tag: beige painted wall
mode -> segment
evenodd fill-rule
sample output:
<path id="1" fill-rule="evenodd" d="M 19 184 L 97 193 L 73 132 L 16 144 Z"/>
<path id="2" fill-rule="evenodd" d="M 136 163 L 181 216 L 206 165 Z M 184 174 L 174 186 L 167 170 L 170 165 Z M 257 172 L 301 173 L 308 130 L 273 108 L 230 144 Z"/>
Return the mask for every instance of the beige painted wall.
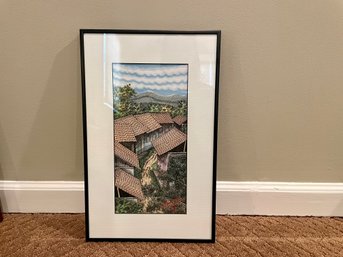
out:
<path id="1" fill-rule="evenodd" d="M 343 182 L 343 0 L 287 0 L 283 1 L 267 0 L 176 1 L 144 0 L 103 1 L 79 0 L 48 1 L 44 0 L 27 1 L 1 0 L 0 6 L 0 179 L 16 180 L 83 180 L 80 73 L 78 29 L 83 28 L 166 29 L 175 30 L 197 30 L 222 29 L 222 56 L 220 96 L 218 175 L 219 180 L 239 180 Z"/>

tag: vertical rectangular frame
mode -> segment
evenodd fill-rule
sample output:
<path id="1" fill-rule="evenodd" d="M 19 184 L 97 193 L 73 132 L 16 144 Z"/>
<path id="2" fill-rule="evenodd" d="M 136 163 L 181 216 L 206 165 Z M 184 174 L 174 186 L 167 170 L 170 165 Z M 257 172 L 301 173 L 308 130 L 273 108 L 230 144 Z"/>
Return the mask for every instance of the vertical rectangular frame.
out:
<path id="1" fill-rule="evenodd" d="M 218 123 L 218 108 L 219 86 L 220 60 L 221 32 L 219 31 L 171 31 L 149 30 L 122 30 L 100 29 L 80 29 L 80 46 L 81 68 L 82 96 L 83 135 L 84 155 L 84 168 L 85 190 L 85 209 L 86 213 L 85 217 L 86 227 L 86 240 L 89 241 L 157 241 L 180 242 L 202 242 L 204 243 L 215 242 L 215 230 L 216 198 L 216 179 L 217 157 L 217 145 Z M 85 47 L 84 36 L 87 34 L 128 34 L 151 35 L 216 35 L 215 73 L 214 106 L 213 129 L 213 135 L 212 180 L 212 199 L 211 222 L 211 236 L 209 239 L 197 238 L 149 238 L 151 237 L 143 238 L 131 238 L 121 237 L 123 238 L 115 237 L 116 238 L 108 237 L 90 237 L 89 204 L 89 188 L 88 181 L 89 183 L 88 168 L 88 151 L 87 128 L 86 78 L 85 55 Z"/>

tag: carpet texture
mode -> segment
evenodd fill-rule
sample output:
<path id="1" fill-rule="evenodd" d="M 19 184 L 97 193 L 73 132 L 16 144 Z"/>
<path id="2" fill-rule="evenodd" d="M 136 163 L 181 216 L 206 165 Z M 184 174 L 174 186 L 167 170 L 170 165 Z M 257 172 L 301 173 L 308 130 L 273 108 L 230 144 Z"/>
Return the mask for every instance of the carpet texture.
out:
<path id="1" fill-rule="evenodd" d="M 126 257 L 158 257 L 162 256 L 171 257 L 181 257 L 248 256 L 331 256 L 343 256 L 343 218 L 274 217 L 221 216 L 217 216 L 217 239 L 215 244 L 175 243 L 128 243 L 116 242 L 86 243 L 84 237 L 85 232 L 84 221 L 84 215 L 80 214 L 4 214 L 4 221 L 0 223 L 0 256 L 7 257 L 37 257 L 64 256 L 72 257 L 83 256 L 81 257 L 96 256 L 103 257 L 107 256 Z"/>

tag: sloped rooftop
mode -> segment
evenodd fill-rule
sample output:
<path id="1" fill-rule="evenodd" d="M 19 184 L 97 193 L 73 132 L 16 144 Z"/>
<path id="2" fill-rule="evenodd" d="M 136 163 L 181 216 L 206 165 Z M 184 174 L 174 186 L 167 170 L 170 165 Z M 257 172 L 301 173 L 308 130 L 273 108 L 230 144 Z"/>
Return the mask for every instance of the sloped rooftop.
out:
<path id="1" fill-rule="evenodd" d="M 156 121 L 160 124 L 173 124 L 173 119 L 171 117 L 170 113 L 166 112 L 162 112 L 164 113 L 151 113 L 151 114 Z"/>
<path id="2" fill-rule="evenodd" d="M 131 115 L 116 119 L 115 118 L 115 123 L 119 124 L 120 123 L 125 123 L 130 125 L 131 126 L 135 136 L 138 136 L 148 131 L 149 129 L 149 128 L 145 126 L 136 118 L 132 115 Z"/>
<path id="3" fill-rule="evenodd" d="M 136 140 L 134 132 L 131 125 L 126 123 L 119 123 L 115 122 L 114 125 L 114 135 L 115 141 L 122 142 L 136 142 Z"/>
<path id="4" fill-rule="evenodd" d="M 116 156 L 127 163 L 139 169 L 140 169 L 138 158 L 137 154 L 133 152 L 132 151 L 121 144 L 119 142 L 115 141 L 115 145 L 114 154 Z"/>
<path id="5" fill-rule="evenodd" d="M 136 115 L 134 117 L 141 123 L 146 127 L 148 128 L 148 131 L 145 131 L 149 133 L 154 131 L 160 128 L 161 128 L 161 126 L 153 117 L 151 113 L 146 113 L 142 114 Z"/>
<path id="6" fill-rule="evenodd" d="M 115 186 L 133 196 L 143 201 L 144 197 L 142 190 L 141 183 L 139 179 L 135 177 L 123 170 L 119 168 L 115 168 Z"/>
<path id="7" fill-rule="evenodd" d="M 161 155 L 175 148 L 186 141 L 187 139 L 187 135 L 181 131 L 175 128 L 174 128 L 152 141 L 152 145 L 153 145 L 158 155 Z"/>
<path id="8" fill-rule="evenodd" d="M 175 117 L 174 116 L 173 120 L 176 124 L 180 125 L 184 124 L 187 120 L 187 117 L 182 115 L 179 115 Z"/>

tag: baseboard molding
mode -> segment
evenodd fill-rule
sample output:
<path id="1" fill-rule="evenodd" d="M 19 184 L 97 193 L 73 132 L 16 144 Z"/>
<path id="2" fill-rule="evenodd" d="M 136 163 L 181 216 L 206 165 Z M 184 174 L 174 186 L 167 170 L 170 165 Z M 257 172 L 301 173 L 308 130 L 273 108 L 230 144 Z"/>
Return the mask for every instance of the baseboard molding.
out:
<path id="1" fill-rule="evenodd" d="M 244 215 L 279 215 L 302 216 L 343 216 L 343 183 L 302 183 L 280 182 L 235 182 L 219 181 L 217 184 L 217 214 Z"/>
<path id="2" fill-rule="evenodd" d="M 283 215 L 306 216 L 343 216 L 343 183 L 299 183 L 277 182 L 239 182 L 217 181 L 217 214 L 244 215 Z M 42 212 L 45 213 L 80 213 L 84 212 L 84 181 L 78 181 L 72 182 L 70 181 L 0 181 L 0 197 L 2 204 L 3 211 L 13 213 L 17 212 L 32 213 Z"/>
<path id="3" fill-rule="evenodd" d="M 15 212 L 24 213 L 80 213 L 84 212 L 84 181 L 74 181 L 76 182 L 68 181 L 0 181 L 0 198 L 2 205 L 3 212 L 17 213 Z"/>

